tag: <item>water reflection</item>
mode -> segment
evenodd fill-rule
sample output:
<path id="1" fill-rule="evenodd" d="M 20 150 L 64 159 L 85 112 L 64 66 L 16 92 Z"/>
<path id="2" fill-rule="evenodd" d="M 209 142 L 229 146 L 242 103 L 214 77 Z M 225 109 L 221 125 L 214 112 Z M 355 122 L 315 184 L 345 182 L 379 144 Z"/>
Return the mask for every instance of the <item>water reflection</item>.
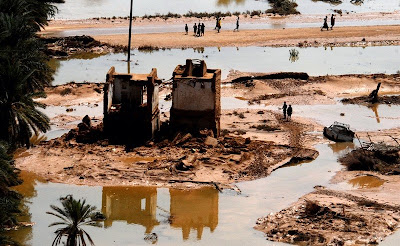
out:
<path id="1" fill-rule="evenodd" d="M 350 180 L 347 182 L 350 184 L 354 187 L 362 189 L 365 188 L 369 189 L 370 188 L 377 188 L 383 185 L 385 181 L 377 177 L 373 176 L 361 176 Z"/>
<path id="2" fill-rule="evenodd" d="M 355 144 L 352 142 L 338 142 L 336 143 L 328 144 L 328 146 L 332 149 L 333 153 L 339 153 L 345 150 L 351 150 L 355 148 Z"/>
<path id="3" fill-rule="evenodd" d="M 21 171 L 20 178 L 24 181 L 21 185 L 14 187 L 14 191 L 15 190 L 24 196 L 23 201 L 20 208 L 22 214 L 18 218 L 19 221 L 25 223 L 32 223 L 32 218 L 29 207 L 29 200 L 32 198 L 37 196 L 37 192 L 35 188 L 39 181 L 41 183 L 46 183 L 47 181 L 41 177 L 33 173 L 25 171 Z M 25 245 L 28 241 L 32 240 L 33 234 L 33 228 L 29 226 L 21 228 L 17 231 L 10 231 L 6 234 L 14 239 L 13 240 L 21 245 Z"/>
<path id="4" fill-rule="evenodd" d="M 170 203 L 171 225 L 173 227 L 182 229 L 182 235 L 184 240 L 189 239 L 190 232 L 192 229 L 197 231 L 197 238 L 199 241 L 202 237 L 204 227 L 209 227 L 211 232 L 215 230 L 218 224 L 218 191 L 210 187 L 206 187 L 201 189 L 191 190 L 170 190 Z"/>
<path id="5" fill-rule="evenodd" d="M 153 232 L 156 226 L 160 225 L 160 221 L 157 220 L 157 188 L 153 187 L 103 187 L 102 198 L 102 212 L 107 218 L 104 222 L 104 227 L 108 228 L 112 227 L 114 221 L 125 221 L 129 224 L 136 224 L 145 227 L 145 233 L 148 234 Z M 215 230 L 218 224 L 218 191 L 211 187 L 205 187 L 200 189 L 188 190 L 169 189 L 170 199 L 170 213 L 168 222 L 172 228 L 180 228 L 182 231 L 182 236 L 184 240 L 188 239 L 192 229 L 197 231 L 197 240 L 201 239 L 205 227 L 210 228 L 211 233 Z"/>
<path id="6" fill-rule="evenodd" d="M 246 0 L 217 0 L 217 6 L 228 6 L 234 3 L 238 5 L 240 5 L 238 4 L 242 5 L 244 4 Z"/>
<path id="7" fill-rule="evenodd" d="M 380 119 L 379 117 L 378 110 L 379 104 L 377 103 L 374 104 L 369 107 L 372 109 L 373 113 L 374 112 L 377 123 L 380 123 Z"/>
<path id="8" fill-rule="evenodd" d="M 102 198 L 102 212 L 107 218 L 104 222 L 105 228 L 111 227 L 114 221 L 125 221 L 129 224 L 136 224 L 144 226 L 146 229 L 146 233 L 151 233 L 156 225 L 160 225 L 156 218 L 157 200 L 157 188 L 153 187 L 103 187 Z"/>

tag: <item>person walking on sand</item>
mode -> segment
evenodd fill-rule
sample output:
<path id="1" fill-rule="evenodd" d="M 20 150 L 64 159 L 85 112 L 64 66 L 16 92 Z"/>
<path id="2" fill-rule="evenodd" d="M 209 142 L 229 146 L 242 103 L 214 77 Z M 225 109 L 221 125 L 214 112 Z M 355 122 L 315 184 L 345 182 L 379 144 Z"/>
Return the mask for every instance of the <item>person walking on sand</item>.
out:
<path id="1" fill-rule="evenodd" d="M 197 37 L 200 37 L 201 35 L 201 25 L 199 21 L 197 31 Z"/>
<path id="2" fill-rule="evenodd" d="M 335 18 L 333 13 L 331 16 L 330 22 L 331 24 L 331 29 L 332 31 L 334 24 L 335 26 Z"/>
<path id="3" fill-rule="evenodd" d="M 283 110 L 283 119 L 286 119 L 287 107 L 287 105 L 285 101 L 282 108 Z"/>
<path id="4" fill-rule="evenodd" d="M 239 16 L 237 16 L 236 24 L 236 28 L 233 30 L 236 31 L 234 30 L 239 31 Z"/>
<path id="5" fill-rule="evenodd" d="M 197 24 L 195 23 L 193 27 L 194 31 L 194 35 L 198 34 L 197 33 Z"/>
<path id="6" fill-rule="evenodd" d="M 325 16 L 323 25 L 321 29 L 321 31 L 324 29 L 326 29 L 328 32 L 329 28 L 327 22 L 327 16 Z"/>
<path id="7" fill-rule="evenodd" d="M 189 25 L 185 24 L 185 30 L 187 36 L 188 34 L 188 26 Z"/>
<path id="8" fill-rule="evenodd" d="M 216 17 L 216 24 L 214 29 L 215 31 L 218 27 L 218 25 L 219 17 Z"/>
<path id="9" fill-rule="evenodd" d="M 287 109 L 287 121 L 290 121 L 291 120 L 291 116 L 293 112 L 292 106 L 290 104 L 289 107 Z"/>
<path id="10" fill-rule="evenodd" d="M 204 36 L 205 32 L 205 25 L 203 22 L 201 25 L 201 36 Z"/>
<path id="11" fill-rule="evenodd" d="M 218 28 L 217 26 L 218 33 L 220 33 L 221 25 L 221 18 L 219 18 L 218 23 Z"/>

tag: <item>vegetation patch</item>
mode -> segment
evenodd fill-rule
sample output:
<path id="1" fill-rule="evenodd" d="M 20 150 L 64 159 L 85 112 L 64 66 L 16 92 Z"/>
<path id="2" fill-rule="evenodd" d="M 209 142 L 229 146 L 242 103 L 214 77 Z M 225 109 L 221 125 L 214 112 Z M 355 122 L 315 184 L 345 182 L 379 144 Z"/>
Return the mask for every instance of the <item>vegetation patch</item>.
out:
<path id="1" fill-rule="evenodd" d="M 298 5 L 295 1 L 291 0 L 268 0 L 268 1 L 272 6 L 272 8 L 267 10 L 266 13 L 271 13 L 276 14 L 283 15 L 300 14 L 300 12 L 296 9 Z"/>
<path id="2" fill-rule="evenodd" d="M 347 170 L 352 171 L 358 170 L 367 171 L 375 171 L 383 174 L 396 175 L 400 174 L 400 154 L 399 156 L 400 147 L 396 146 L 390 146 L 383 144 L 371 144 L 369 145 L 358 148 L 339 158 L 339 161 L 347 167 Z"/>

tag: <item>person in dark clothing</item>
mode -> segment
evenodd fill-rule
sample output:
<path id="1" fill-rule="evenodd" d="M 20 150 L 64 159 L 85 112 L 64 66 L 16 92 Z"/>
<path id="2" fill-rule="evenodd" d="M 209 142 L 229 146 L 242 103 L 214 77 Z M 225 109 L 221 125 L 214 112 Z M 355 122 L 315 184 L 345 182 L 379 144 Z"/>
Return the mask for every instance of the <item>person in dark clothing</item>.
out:
<path id="1" fill-rule="evenodd" d="M 201 25 L 199 21 L 197 31 L 197 36 L 200 37 L 201 35 Z"/>
<path id="2" fill-rule="evenodd" d="M 239 16 L 237 16 L 236 24 L 236 28 L 233 30 L 236 31 L 234 30 L 239 31 Z"/>
<path id="3" fill-rule="evenodd" d="M 194 35 L 198 34 L 197 33 L 197 24 L 195 23 L 193 27 L 194 31 Z"/>
<path id="4" fill-rule="evenodd" d="M 288 121 L 291 120 L 291 116 L 293 112 L 292 106 L 290 104 L 289 107 L 287 109 L 287 114 L 288 118 L 287 119 Z"/>
<path id="5" fill-rule="evenodd" d="M 205 25 L 206 24 L 202 23 L 201 28 L 201 36 L 204 36 L 205 32 Z"/>
<path id="6" fill-rule="evenodd" d="M 215 31 L 218 27 L 219 17 L 217 17 L 216 20 L 216 24 L 214 29 Z"/>
<path id="7" fill-rule="evenodd" d="M 327 16 L 325 16 L 323 25 L 321 29 L 321 31 L 324 29 L 326 29 L 328 32 L 329 28 L 327 22 Z"/>
<path id="8" fill-rule="evenodd" d="M 285 101 L 282 108 L 283 110 L 283 119 L 286 119 L 287 105 Z"/>
<path id="9" fill-rule="evenodd" d="M 335 19 L 334 14 L 332 14 L 330 22 L 331 22 L 331 29 L 332 31 L 334 24 L 335 26 Z"/>
<path id="10" fill-rule="evenodd" d="M 188 34 L 188 26 L 189 25 L 185 24 L 185 30 L 187 36 Z"/>
<path id="11" fill-rule="evenodd" d="M 219 34 L 221 27 L 221 18 L 219 18 L 218 21 L 217 28 Z"/>

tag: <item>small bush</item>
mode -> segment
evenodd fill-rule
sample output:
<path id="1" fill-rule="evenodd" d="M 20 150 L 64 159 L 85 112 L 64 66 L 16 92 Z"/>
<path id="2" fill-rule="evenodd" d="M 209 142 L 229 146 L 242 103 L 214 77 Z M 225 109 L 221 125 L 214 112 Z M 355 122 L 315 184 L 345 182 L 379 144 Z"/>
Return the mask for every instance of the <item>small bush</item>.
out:
<path id="1" fill-rule="evenodd" d="M 268 0 L 269 2 L 272 6 L 272 8 L 267 10 L 266 13 L 270 13 L 282 15 L 299 14 L 301 13 L 296 10 L 298 5 L 295 1 L 291 0 Z"/>
<path id="2" fill-rule="evenodd" d="M 61 96 L 64 96 L 72 93 L 72 89 L 70 88 L 67 88 L 63 89 L 60 93 Z"/>

